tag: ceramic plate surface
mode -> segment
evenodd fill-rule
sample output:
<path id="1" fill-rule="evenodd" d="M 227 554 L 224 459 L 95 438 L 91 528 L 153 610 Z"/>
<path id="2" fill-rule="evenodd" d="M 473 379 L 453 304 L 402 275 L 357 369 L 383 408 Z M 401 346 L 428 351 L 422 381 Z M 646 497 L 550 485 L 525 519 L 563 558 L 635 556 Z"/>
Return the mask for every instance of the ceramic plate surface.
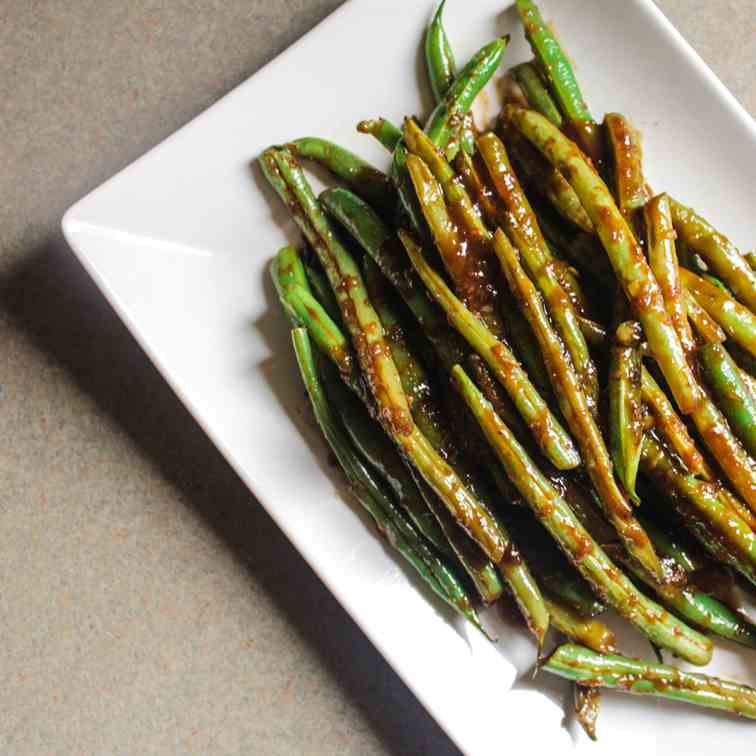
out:
<path id="1" fill-rule="evenodd" d="M 307 134 L 321 135 L 351 147 L 382 167 L 388 160 L 373 140 L 355 133 L 354 125 L 362 118 L 385 115 L 397 121 L 405 114 L 426 114 L 431 106 L 418 42 L 432 9 L 430 2 L 351 0 L 304 38 L 198 118 L 71 208 L 62 222 L 68 242 L 163 375 L 284 532 L 392 666 L 461 749 L 471 754 L 583 752 L 594 754 L 706 754 L 753 744 L 753 724 L 671 703 L 607 694 L 602 708 L 599 745 L 590 744 L 564 714 L 572 702 L 568 685 L 545 674 L 530 680 L 535 647 L 509 614 L 499 611 L 486 615 L 500 642 L 492 646 L 434 602 L 381 543 L 327 466 L 324 447 L 307 417 L 284 318 L 268 282 L 266 264 L 279 247 L 299 236 L 251 162 L 265 146 Z M 751 119 L 648 0 L 543 0 L 544 15 L 553 19 L 573 57 L 593 112 L 626 112 L 644 132 L 647 173 L 651 184 L 695 206 L 742 245 L 753 244 L 753 199 L 756 195 L 756 129 Z M 461 62 L 496 34 L 513 33 L 507 65 L 530 58 L 514 9 L 498 0 L 450 1 L 446 13 L 447 27 Z M 756 665 L 745 652 L 719 645 L 711 670 L 742 681 L 756 683 Z M 622 636 L 627 651 L 649 656 L 651 648 L 628 633 Z M 481 105 L 491 116 L 497 111 L 495 90 Z"/>

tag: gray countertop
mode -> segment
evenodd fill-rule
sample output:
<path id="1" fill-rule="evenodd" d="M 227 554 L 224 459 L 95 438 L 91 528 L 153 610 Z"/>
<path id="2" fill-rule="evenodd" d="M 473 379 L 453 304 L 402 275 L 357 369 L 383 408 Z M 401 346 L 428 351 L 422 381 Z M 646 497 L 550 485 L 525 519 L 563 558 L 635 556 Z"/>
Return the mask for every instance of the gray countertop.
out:
<path id="1" fill-rule="evenodd" d="M 244 80 L 340 4 L 338 0 L 65 0 L 3 0 L 0 7 L 0 529 L 0 752 L 4 754 L 292 754 L 457 753 L 448 740 L 334 600 L 217 453 L 151 365 L 68 250 L 59 231 L 59 218 L 69 205 Z M 752 0 L 660 0 L 661 7 L 751 113 L 756 113 L 756 23 Z"/>

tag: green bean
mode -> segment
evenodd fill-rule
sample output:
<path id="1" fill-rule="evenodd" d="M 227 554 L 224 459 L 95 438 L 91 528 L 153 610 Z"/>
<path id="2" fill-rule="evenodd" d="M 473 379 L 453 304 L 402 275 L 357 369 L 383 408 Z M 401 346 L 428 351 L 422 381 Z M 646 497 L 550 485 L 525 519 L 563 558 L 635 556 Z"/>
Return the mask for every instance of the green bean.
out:
<path id="1" fill-rule="evenodd" d="M 588 328 L 593 329 L 604 330 L 604 326 L 596 321 L 593 308 L 581 283 L 579 274 L 566 260 L 562 259 L 554 249 L 546 242 L 548 248 L 552 257 L 552 265 L 557 279 L 572 303 L 574 310 L 581 319 L 581 327 L 585 334 L 582 321 L 587 320 L 593 321 Z"/>
<path id="2" fill-rule="evenodd" d="M 460 524 L 495 563 L 505 558 L 510 542 L 507 534 L 502 531 L 486 509 L 464 485 L 452 467 L 445 462 L 414 423 L 395 363 L 391 357 L 380 321 L 369 300 L 357 265 L 339 241 L 319 207 L 310 187 L 291 155 L 284 150 L 270 148 L 263 156 L 263 169 L 273 177 L 274 187 L 282 180 L 296 201 L 292 203 L 290 195 L 283 195 L 299 226 L 316 252 L 336 294 L 345 324 L 351 335 L 361 369 L 377 408 L 377 416 L 386 432 L 398 446 L 455 517 Z"/>
<path id="3" fill-rule="evenodd" d="M 559 168 L 574 188 L 590 217 L 609 257 L 618 280 L 630 303 L 635 316 L 641 323 L 652 353 L 658 363 L 683 414 L 690 414 L 701 402 L 702 392 L 687 361 L 676 332 L 666 312 L 662 293 L 639 245 L 625 219 L 617 208 L 607 187 L 577 148 L 545 118 L 534 112 L 508 106 L 506 110 L 508 120 L 545 155 L 554 166 Z"/>
<path id="4" fill-rule="evenodd" d="M 481 173 L 485 168 L 479 155 L 470 156 L 462 150 L 454 160 L 454 166 L 457 172 L 461 177 L 469 194 L 474 201 L 484 221 L 490 226 L 496 228 L 499 224 L 499 211 L 494 199 L 493 192 L 487 184 L 483 181 Z"/>
<path id="5" fill-rule="evenodd" d="M 654 522 L 640 515 L 639 520 L 651 539 L 657 552 L 664 557 L 672 559 L 684 570 L 688 573 L 694 572 L 704 567 L 704 561 L 690 546 L 682 541 L 679 533 L 670 529 L 663 529 Z"/>
<path id="6" fill-rule="evenodd" d="M 547 477 L 552 484 L 563 497 L 573 513 L 593 538 L 600 544 L 604 544 L 614 541 L 616 537 L 616 533 L 603 514 L 594 489 L 579 483 L 574 479 L 563 474 L 556 474 L 548 473 Z"/>
<path id="7" fill-rule="evenodd" d="M 681 274 L 683 284 L 693 296 L 696 301 L 722 328 L 730 339 L 748 352 L 751 356 L 756 357 L 756 315 L 717 287 L 688 270 L 682 269 Z"/>
<path id="8" fill-rule="evenodd" d="M 596 729 L 601 699 L 599 688 L 592 688 L 575 683 L 573 687 L 574 695 L 574 708 L 576 719 L 590 739 L 595 742 L 597 741 L 597 731 Z"/>
<path id="9" fill-rule="evenodd" d="M 662 603 L 679 616 L 693 625 L 705 631 L 752 648 L 756 648 L 756 627 L 716 599 L 692 587 L 661 586 L 649 580 L 647 576 L 635 566 L 631 559 L 620 555 L 618 559 L 632 575 L 655 591 Z M 581 641 L 585 645 L 592 647 L 587 642 Z"/>
<path id="10" fill-rule="evenodd" d="M 381 412 L 381 420 L 388 434 L 402 436 L 412 434 L 414 425 L 395 365 L 389 356 L 381 351 L 380 347 L 385 346 L 383 330 L 378 317 L 368 299 L 358 267 L 350 255 L 340 242 L 320 207 L 298 164 L 288 150 L 271 148 L 264 155 L 264 162 L 269 156 L 295 199 L 295 205 L 287 203 L 301 229 L 317 254 L 336 296 L 346 328 L 350 334 L 357 353 L 358 361 Z"/>
<path id="11" fill-rule="evenodd" d="M 722 344 L 706 344 L 697 353 L 706 378 L 718 404 L 724 413 L 735 433 L 740 439 L 751 456 L 756 456 L 756 401 L 742 379 L 739 369 Z"/>
<path id="12" fill-rule="evenodd" d="M 307 280 L 303 275 L 304 270 L 294 247 L 283 247 L 271 264 L 271 274 L 282 304 L 291 320 L 298 324 L 306 324 L 312 336 L 324 352 L 328 353 L 343 375 L 350 376 L 354 371 L 353 357 L 349 344 L 339 328 L 318 301 L 311 294 Z M 296 258 L 297 264 L 292 265 L 292 256 Z"/>
<path id="13" fill-rule="evenodd" d="M 544 600 L 549 611 L 552 625 L 569 639 L 582 644 L 600 653 L 609 653 L 617 650 L 615 634 L 605 625 L 598 620 L 582 617 L 569 606 L 555 597 L 545 594 Z"/>
<path id="14" fill-rule="evenodd" d="M 571 644 L 566 644 L 557 648 L 543 666 L 544 670 L 586 686 L 611 688 L 627 693 L 656 696 L 722 710 L 750 718 L 756 718 L 756 690 L 746 686 L 707 675 L 684 672 L 673 666 L 649 663 L 617 655 L 602 655 L 583 647 Z"/>
<path id="15" fill-rule="evenodd" d="M 284 182 L 293 192 L 296 202 L 289 205 L 326 271 L 342 311 L 342 318 L 352 334 L 359 362 L 376 408 L 376 415 L 384 430 L 461 526 L 477 543 L 506 580 L 529 627 L 541 646 L 548 628 L 548 614 L 536 584 L 505 529 L 415 425 L 397 368 L 391 356 L 380 320 L 370 302 L 357 266 L 346 250 L 339 242 L 317 204 L 310 188 L 292 157 L 282 151 L 272 150 L 268 153 Z"/>
<path id="16" fill-rule="evenodd" d="M 424 49 L 428 74 L 432 91 L 437 102 L 444 99 L 453 83 L 456 76 L 456 66 L 452 49 L 443 25 L 442 17 L 446 0 L 442 0 L 438 7 L 426 32 Z"/>
<path id="17" fill-rule="evenodd" d="M 519 438 L 527 438 L 528 431 L 511 400 L 484 361 L 478 354 L 471 352 L 468 356 L 466 362 L 467 367 L 473 375 L 477 385 L 489 401 L 495 408 L 497 412 L 517 434 Z M 450 403 L 451 408 L 459 405 L 456 401 Z M 507 493 L 511 499 L 513 495 L 511 490 Z M 488 448 L 483 438 L 483 448 Z M 478 428 L 474 425 L 476 431 L 481 435 Z M 452 366 L 448 367 L 447 372 L 451 371 Z M 481 455 L 477 449 L 474 454 Z M 468 438 L 471 434 L 465 433 Z"/>
<path id="18" fill-rule="evenodd" d="M 407 148 L 401 140 L 394 149 L 390 171 L 390 177 L 396 189 L 399 199 L 399 207 L 408 220 L 412 230 L 416 233 L 421 233 L 423 228 L 422 215 L 415 195 L 413 191 L 407 168 Z"/>
<path id="19" fill-rule="evenodd" d="M 675 246 L 675 233 L 672 221 L 669 197 L 665 194 L 660 194 L 648 201 L 644 208 L 644 213 L 646 232 L 647 252 L 650 266 L 661 288 L 667 311 L 677 332 L 683 349 L 689 354 L 694 350 L 695 344 L 688 319 L 680 276 L 679 263 Z"/>
<path id="20" fill-rule="evenodd" d="M 381 117 L 376 119 L 371 119 L 360 121 L 357 126 L 357 131 L 361 133 L 371 135 L 392 154 L 401 140 L 402 136 L 401 129 L 386 119 Z"/>
<path id="21" fill-rule="evenodd" d="M 442 189 L 425 162 L 411 153 L 407 159 L 407 166 L 418 201 L 444 265 L 461 300 L 468 309 L 481 318 L 490 331 L 501 341 L 505 341 L 505 332 L 497 307 L 498 293 L 495 276 L 495 261 L 488 245 L 479 244 L 467 238 L 460 227 L 453 222 L 445 203 Z"/>
<path id="22" fill-rule="evenodd" d="M 484 604 L 489 605 L 498 600 L 505 591 L 496 566 L 489 560 L 478 546 L 457 523 L 447 509 L 421 477 L 413 472 L 413 478 L 428 508 L 432 512 L 457 558 L 472 581 Z M 528 574 L 526 568 L 523 572 L 526 580 Z"/>
<path id="23" fill-rule="evenodd" d="M 584 337 L 589 347 L 597 348 L 605 345 L 609 336 L 603 325 L 589 318 L 579 317 L 580 327 Z"/>
<path id="24" fill-rule="evenodd" d="M 606 186 L 574 145 L 540 114 L 509 106 L 506 110 L 508 119 L 547 156 L 553 164 L 558 165 L 575 189 L 594 223 L 620 283 L 647 338 L 650 349 L 660 368 L 681 411 L 691 416 L 704 441 L 737 491 L 752 508 L 756 508 L 756 467 L 732 433 L 723 417 L 698 383 L 667 313 L 661 291 L 640 247 L 626 221 L 614 203 Z M 688 285 L 685 276 L 692 275 L 681 269 L 684 285 Z"/>
<path id="25" fill-rule="evenodd" d="M 723 343 L 727 338 L 727 334 L 719 325 L 697 301 L 687 289 L 683 289 L 682 294 L 682 299 L 686 309 L 686 313 L 700 342 L 707 343 Z"/>
<path id="26" fill-rule="evenodd" d="M 545 397 L 550 397 L 552 393 L 549 376 L 543 361 L 539 347 L 532 330 L 526 319 L 515 305 L 506 298 L 502 298 L 499 307 L 506 324 L 508 340 L 512 347 L 514 353 L 521 361 L 527 373 L 537 390 Z"/>
<path id="27" fill-rule="evenodd" d="M 562 257 L 574 264 L 581 272 L 590 275 L 603 289 L 613 289 L 615 280 L 611 265 L 603 249 L 599 240 L 595 235 L 584 232 L 580 232 L 569 234 L 551 219 L 543 208 L 539 208 L 537 214 L 538 222 L 547 241 L 558 253 Z"/>
<path id="28" fill-rule="evenodd" d="M 579 616 L 585 619 L 589 619 L 601 614 L 606 610 L 606 606 L 594 595 L 587 583 L 569 567 L 569 571 L 548 573 L 542 576 L 533 560 L 529 560 L 540 583 L 546 592 L 559 599 L 561 603 L 569 607 Z"/>
<path id="29" fill-rule="evenodd" d="M 452 212 L 464 231 L 471 240 L 478 242 L 490 241 L 491 235 L 473 204 L 461 178 L 456 173 L 443 155 L 428 137 L 412 119 L 406 119 L 404 123 L 404 137 L 409 151 L 422 160 L 440 186 Z"/>
<path id="30" fill-rule="evenodd" d="M 613 160 L 614 177 L 619 208 L 626 213 L 636 210 L 644 205 L 648 198 L 648 192 L 642 170 L 642 151 L 639 134 L 622 114 L 610 113 L 604 117 L 604 127 L 606 131 Z"/>
<path id="31" fill-rule="evenodd" d="M 550 90 L 567 122 L 563 127 L 574 135 L 581 147 L 596 164 L 600 164 L 602 157 L 601 133 L 590 112 L 584 99 L 569 59 L 553 32 L 544 21 L 535 3 L 531 0 L 517 0 L 517 8 L 525 29 L 525 34 L 538 64 L 545 77 Z"/>
<path id="32" fill-rule="evenodd" d="M 530 189 L 541 194 L 548 200 L 559 215 L 585 232 L 593 234 L 593 225 L 574 191 L 562 174 L 547 161 L 516 130 L 502 128 L 507 146 L 517 170 L 517 175 L 522 176 L 523 181 Z"/>
<path id="33" fill-rule="evenodd" d="M 299 253 L 293 246 L 288 245 L 280 249 L 271 264 L 273 279 L 278 294 L 292 286 L 300 286 L 309 292 L 309 281 Z"/>
<path id="34" fill-rule="evenodd" d="M 624 321 L 616 329 L 611 350 L 608 383 L 609 405 L 609 425 L 610 443 L 615 470 L 630 498 L 636 503 L 641 503 L 634 489 L 640 460 L 641 445 L 643 434 L 642 424 L 641 383 L 641 361 L 639 349 L 642 336 L 642 332 L 638 323 L 634 321 Z"/>
<path id="35" fill-rule="evenodd" d="M 373 421 L 359 400 L 340 381 L 326 381 L 326 392 L 332 406 L 352 444 L 369 464 L 376 470 L 406 514 L 420 533 L 443 555 L 450 556 L 451 552 L 445 536 L 434 516 L 427 506 L 409 471 L 401 459 L 393 445 L 377 423 Z"/>
<path id="36" fill-rule="evenodd" d="M 599 615 L 606 611 L 606 606 L 599 600 L 585 581 L 570 564 L 548 533 L 534 517 L 525 508 L 522 513 L 507 509 L 507 525 L 511 530 L 538 582 L 546 592 L 557 598 L 583 618 L 591 618 Z M 514 495 L 520 498 L 515 488 Z"/>
<path id="37" fill-rule="evenodd" d="M 536 66 L 531 61 L 515 66 L 510 70 L 513 77 L 523 91 L 531 108 L 538 111 L 558 127 L 562 128 L 563 120 L 562 116 L 545 86 Z"/>
<path id="38" fill-rule="evenodd" d="M 672 199 L 671 204 L 672 219 L 679 237 L 693 250 L 702 256 L 714 275 L 720 278 L 732 291 L 737 299 L 752 311 L 756 311 L 756 273 L 741 254 L 728 239 L 692 210 Z"/>
<path id="39" fill-rule="evenodd" d="M 744 251 L 743 256 L 753 270 L 756 270 L 756 250 L 749 250 L 745 252 Z"/>
<path id="40" fill-rule="evenodd" d="M 620 572 L 575 516 L 561 495 L 541 472 L 504 423 L 500 420 L 461 367 L 456 366 L 452 374 L 457 389 L 477 420 L 507 473 L 538 518 L 554 538 L 570 560 L 601 598 L 616 609 L 619 613 L 653 641 L 695 664 L 706 664 L 710 660 L 712 647 L 710 641 L 672 616 L 637 590 L 630 580 Z"/>
<path id="41" fill-rule="evenodd" d="M 389 497 L 383 491 L 365 466 L 357 457 L 331 411 L 320 380 L 306 329 L 296 327 L 292 332 L 292 338 L 299 367 L 318 423 L 347 478 L 351 488 L 360 503 L 370 514 L 391 545 L 405 557 L 428 585 L 443 599 L 479 628 L 483 629 L 464 587 L 449 568 L 425 546 L 420 536 L 395 508 Z"/>
<path id="42" fill-rule="evenodd" d="M 450 328 L 442 311 L 427 297 L 421 281 L 408 261 L 401 243 L 368 205 L 346 189 L 336 188 L 327 190 L 320 195 L 320 201 L 331 216 L 342 225 L 377 264 L 383 274 L 393 285 L 420 325 L 447 371 L 456 363 L 464 360 L 468 351 L 466 344 L 456 332 Z"/>
<path id="43" fill-rule="evenodd" d="M 685 525 L 693 535 L 715 559 L 731 566 L 756 585 L 756 535 L 746 522 L 734 511 L 720 495 L 720 486 L 713 482 L 699 480 L 682 469 L 652 434 L 648 433 L 644 438 L 641 465 L 642 472 L 649 478 L 663 496 L 667 497 L 683 519 Z"/>
<path id="44" fill-rule="evenodd" d="M 677 454 L 691 473 L 698 474 L 704 470 L 704 460 L 689 433 L 687 427 L 678 415 L 672 403 L 648 370 L 642 365 L 641 374 L 641 392 L 642 400 L 651 411 L 654 417 L 656 427 L 660 434 Z"/>
<path id="45" fill-rule="evenodd" d="M 368 296 L 380 319 L 391 355 L 399 374 L 402 387 L 407 398 L 412 416 L 416 424 L 437 451 L 454 465 L 458 458 L 458 453 L 453 448 L 453 441 L 447 428 L 443 425 L 440 411 L 433 397 L 429 379 L 423 367 L 412 352 L 407 342 L 407 337 L 396 310 L 396 303 L 391 301 L 391 296 L 386 280 L 375 262 L 367 255 L 363 261 L 363 276 Z"/>
<path id="46" fill-rule="evenodd" d="M 557 335 L 552 328 L 541 297 L 519 262 L 516 252 L 502 230 L 497 230 L 493 246 L 500 261 L 511 290 L 538 341 L 560 409 L 577 442 L 587 472 L 599 496 L 602 508 L 627 548 L 652 575 L 659 579 L 663 578 L 660 563 L 647 536 L 633 515 L 629 503 L 615 481 L 611 459 L 600 430 L 591 413 L 578 377 Z"/>
<path id="47" fill-rule="evenodd" d="M 701 277 L 726 294 L 726 295 L 731 296 L 731 292 L 729 288 L 719 279 L 713 276 L 708 273 L 702 273 Z"/>
<path id="48" fill-rule="evenodd" d="M 510 38 L 506 36 L 496 40 L 485 46 L 471 59 L 459 74 L 444 99 L 437 106 L 431 115 L 426 126 L 426 132 L 436 146 L 444 152 L 449 160 L 453 159 L 459 150 L 459 143 L 449 144 L 454 131 L 454 122 L 470 110 L 477 95 L 492 77 L 500 63 Z"/>
<path id="49" fill-rule="evenodd" d="M 300 159 L 311 160 L 323 166 L 338 178 L 345 182 L 352 190 L 373 206 L 385 213 L 390 214 L 396 206 L 396 193 L 387 175 L 347 149 L 324 139 L 312 137 L 304 137 L 296 140 L 286 145 L 290 152 Z"/>
<path id="50" fill-rule="evenodd" d="M 454 417 L 444 417 L 443 409 L 433 395 L 430 380 L 426 370 L 409 347 L 400 315 L 388 290 L 387 281 L 372 258 L 366 257 L 363 263 L 366 286 L 372 303 L 378 313 L 386 333 L 386 339 L 401 379 L 403 388 L 408 398 L 413 418 L 420 429 L 440 455 L 455 468 L 466 485 L 475 493 L 480 490 L 480 480 L 468 460 L 481 455 L 473 453 L 464 456 L 451 431 L 454 424 Z M 473 425 L 472 432 L 479 434 L 477 427 Z M 506 489 L 503 493 L 506 497 L 510 493 Z M 483 441 L 483 451 L 488 451 Z"/>
<path id="51" fill-rule="evenodd" d="M 407 233 L 400 232 L 400 237 L 416 270 L 422 279 L 431 295 L 445 311 L 450 323 L 485 361 L 506 391 L 533 435 L 538 447 L 557 469 L 571 469 L 579 465 L 580 458 L 570 438 L 553 415 L 508 347 L 496 339 L 483 323 L 457 299 L 442 279 L 426 262 L 420 249 Z"/>
<path id="52" fill-rule="evenodd" d="M 554 269 L 552 256 L 539 227 L 531 206 L 522 190 L 509 162 L 504 145 L 496 135 L 488 134 L 478 139 L 478 149 L 485 163 L 496 190 L 507 210 L 503 218 L 505 228 L 521 254 L 526 267 L 538 290 L 547 302 L 550 315 L 571 359 L 588 404 L 589 411 L 595 415 L 597 411 L 598 395 L 598 375 L 580 326 L 579 319 L 570 299 L 562 287 Z"/>
<path id="53" fill-rule="evenodd" d="M 341 314 L 339 310 L 338 304 L 328 281 L 321 269 L 307 263 L 303 263 L 306 273 L 306 278 L 315 297 L 325 310 L 329 316 L 340 329 L 342 327 Z"/>

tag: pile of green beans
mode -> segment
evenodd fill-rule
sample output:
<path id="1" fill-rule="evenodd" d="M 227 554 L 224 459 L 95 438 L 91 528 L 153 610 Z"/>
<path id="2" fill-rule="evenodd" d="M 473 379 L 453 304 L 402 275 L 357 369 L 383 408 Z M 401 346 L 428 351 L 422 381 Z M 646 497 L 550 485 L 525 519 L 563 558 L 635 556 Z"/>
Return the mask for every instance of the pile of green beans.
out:
<path id="1" fill-rule="evenodd" d="M 436 104 L 426 120 L 374 118 L 359 122 L 358 131 L 375 137 L 391 156 L 387 174 L 341 146 L 319 137 L 298 138 L 266 149 L 259 160 L 263 173 L 303 234 L 303 248 L 283 247 L 269 267 L 283 309 L 291 324 L 294 350 L 313 413 L 356 498 L 382 535 L 437 597 L 485 634 L 480 608 L 511 596 L 541 651 L 550 628 L 568 640 L 543 661 L 542 669 L 575 682 L 578 719 L 595 738 L 598 687 L 672 698 L 756 718 L 756 691 L 742 685 L 620 656 L 616 637 L 600 617 L 610 606 L 654 645 L 694 665 L 707 665 L 713 653 L 710 635 L 756 649 L 756 628 L 717 591 L 703 591 L 695 581 L 699 571 L 733 575 L 750 590 L 756 585 L 756 281 L 752 260 L 707 221 L 677 200 L 649 188 L 639 134 L 624 115 L 612 112 L 596 122 L 583 96 L 570 59 L 533 0 L 516 1 L 533 60 L 511 68 L 511 85 L 494 131 L 479 133 L 470 110 L 501 64 L 510 37 L 489 41 L 459 70 L 443 22 L 444 0 L 430 19 L 422 47 Z M 316 197 L 303 168 L 313 162 L 330 172 L 335 184 Z"/>

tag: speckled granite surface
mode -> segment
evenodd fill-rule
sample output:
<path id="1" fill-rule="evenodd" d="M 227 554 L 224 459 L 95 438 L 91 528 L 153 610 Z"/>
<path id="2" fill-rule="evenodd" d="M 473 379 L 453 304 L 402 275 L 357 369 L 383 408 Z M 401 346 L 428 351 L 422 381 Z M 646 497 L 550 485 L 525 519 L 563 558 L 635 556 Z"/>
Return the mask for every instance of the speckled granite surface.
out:
<path id="1" fill-rule="evenodd" d="M 2 0 L 0 8 L 0 474 L 0 754 L 357 754 L 456 753 L 454 748 L 255 503 L 154 370 L 66 248 L 59 231 L 59 217 L 72 202 L 179 127 L 257 69 L 340 4 L 337 0 L 66 0 Z M 663 9 L 752 114 L 756 112 L 756 21 L 752 0 L 660 0 Z"/>

